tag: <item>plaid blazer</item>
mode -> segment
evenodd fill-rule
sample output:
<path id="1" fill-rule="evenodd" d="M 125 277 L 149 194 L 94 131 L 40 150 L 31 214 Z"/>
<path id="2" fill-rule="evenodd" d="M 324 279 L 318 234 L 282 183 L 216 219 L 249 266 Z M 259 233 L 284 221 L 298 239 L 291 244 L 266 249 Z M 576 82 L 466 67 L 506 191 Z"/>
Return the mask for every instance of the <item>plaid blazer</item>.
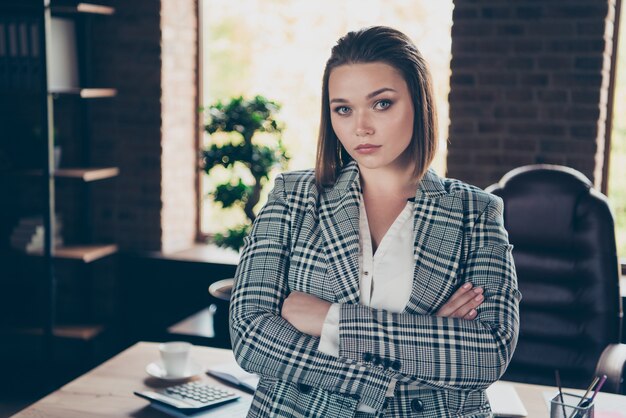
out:
<path id="1" fill-rule="evenodd" d="M 247 417 L 487 417 L 492 415 L 484 390 L 504 373 L 516 346 L 519 325 L 518 306 L 520 298 L 508 236 L 503 226 L 502 202 L 498 197 L 456 180 L 440 178 L 431 169 L 425 174 L 416 192 L 414 209 L 415 263 L 412 293 L 405 310 L 399 314 L 359 305 L 359 198 L 361 193 L 358 167 L 353 160 L 345 166 L 334 186 L 318 193 L 312 169 L 279 175 L 267 203 L 260 212 L 245 243 L 236 273 L 229 314 L 232 346 L 238 362 L 243 368 L 262 376 Z M 341 304 L 339 328 L 339 358 L 317 351 L 319 338 L 301 332 L 281 317 L 282 301 L 293 290 L 309 293 L 327 301 Z M 484 289 L 485 301 L 479 306 L 476 320 L 437 317 L 433 315 L 462 284 L 468 281 Z M 355 411 L 360 401 L 379 411 L 370 415 Z M 397 380 L 393 397 L 384 398 L 393 379 Z"/>

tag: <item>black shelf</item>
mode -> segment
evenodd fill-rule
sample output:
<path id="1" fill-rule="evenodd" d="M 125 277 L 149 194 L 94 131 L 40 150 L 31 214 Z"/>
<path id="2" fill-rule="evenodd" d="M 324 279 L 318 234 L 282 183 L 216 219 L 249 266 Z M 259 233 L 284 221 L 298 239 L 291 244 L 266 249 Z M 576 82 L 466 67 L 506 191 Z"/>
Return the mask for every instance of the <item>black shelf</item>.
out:
<path id="1" fill-rule="evenodd" d="M 98 260 L 111 258 L 120 251 L 116 243 L 98 243 L 115 239 L 109 238 L 98 239 L 91 224 L 93 182 L 118 177 L 118 167 L 92 167 L 92 108 L 99 111 L 101 104 L 91 104 L 91 99 L 114 98 L 118 93 L 115 88 L 101 88 L 93 78 L 96 71 L 92 54 L 94 43 L 93 23 L 102 17 L 113 15 L 116 11 L 104 1 L 95 3 L 65 0 L 0 0 L 0 24 L 6 36 L 0 38 L 0 107 L 6 115 L 0 120 L 8 139 L 0 141 L 3 169 L 0 173 L 0 185 L 14 196 L 15 204 L 1 213 L 6 220 L 0 231 L 12 237 L 2 247 L 0 257 L 17 261 L 8 268 L 15 272 L 11 279 L 30 278 L 37 281 L 36 292 L 23 292 L 16 303 L 41 307 L 41 312 L 33 315 L 31 328 L 15 327 L 15 333 L 40 339 L 43 364 L 54 366 L 54 359 L 61 351 L 57 344 L 59 339 L 87 341 L 98 338 L 105 330 L 104 319 L 89 309 L 79 311 L 63 310 L 58 301 L 66 294 L 79 305 L 91 297 L 91 280 L 96 276 L 94 269 L 110 263 Z M 60 196 L 56 196 L 56 180 L 83 182 L 78 192 L 69 198 L 64 195 L 66 184 L 59 184 Z M 70 166 L 54 170 L 54 144 L 62 146 Z M 67 209 L 71 215 L 65 221 L 67 236 L 60 237 L 60 225 L 56 225 L 57 208 L 61 214 Z M 65 273 L 69 284 L 58 290 L 57 276 Z M 22 222 L 33 216 L 38 223 Z M 35 302 L 23 300 L 32 296 Z M 92 322 L 81 326 L 79 321 Z M 73 86 L 69 88 L 58 88 L 53 86 Z M 59 297 L 59 290 L 67 292 Z M 37 184 L 28 179 L 33 176 Z M 86 308 L 93 305 L 85 302 Z"/>

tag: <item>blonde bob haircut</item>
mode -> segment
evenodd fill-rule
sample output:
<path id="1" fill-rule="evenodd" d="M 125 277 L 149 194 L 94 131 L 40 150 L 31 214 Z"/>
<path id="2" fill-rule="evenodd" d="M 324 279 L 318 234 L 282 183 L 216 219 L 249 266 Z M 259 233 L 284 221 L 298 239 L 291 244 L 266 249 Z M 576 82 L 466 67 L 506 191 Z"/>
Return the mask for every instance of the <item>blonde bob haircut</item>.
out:
<path id="1" fill-rule="evenodd" d="M 433 160 L 437 149 L 437 117 L 431 77 L 426 62 L 412 41 L 403 33 L 392 28 L 381 26 L 374 26 L 355 31 L 351 31 L 337 41 L 326 64 L 323 77 L 320 126 L 319 131 L 316 162 L 316 184 L 319 190 L 333 186 L 343 166 L 352 159 L 338 139 L 332 127 L 328 85 L 332 70 L 342 65 L 351 64 L 381 62 L 389 65 L 399 71 L 407 84 L 415 112 L 412 138 L 408 150 L 414 158 L 416 179 L 421 179 Z"/>

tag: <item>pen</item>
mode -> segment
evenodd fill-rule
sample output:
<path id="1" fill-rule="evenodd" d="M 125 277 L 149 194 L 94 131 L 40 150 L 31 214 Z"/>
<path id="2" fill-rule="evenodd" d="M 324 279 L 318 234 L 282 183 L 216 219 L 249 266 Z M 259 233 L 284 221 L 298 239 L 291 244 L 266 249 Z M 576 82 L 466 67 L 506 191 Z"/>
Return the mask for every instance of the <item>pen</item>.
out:
<path id="1" fill-rule="evenodd" d="M 566 417 L 565 404 L 563 396 L 560 378 L 559 369 L 555 370 L 555 377 L 557 385 L 562 406 L 563 416 L 564 417 Z"/>
<path id="2" fill-rule="evenodd" d="M 599 379 L 596 375 L 589 387 L 587 389 L 583 396 L 579 402 L 576 406 L 576 409 L 580 407 L 587 397 L 587 396 L 594 386 L 598 383 Z M 578 411 L 574 410 L 570 416 L 569 418 L 573 418 L 576 416 L 574 415 L 579 415 Z"/>
<path id="3" fill-rule="evenodd" d="M 596 387 L 593 394 L 590 399 L 585 400 L 582 404 L 583 407 L 585 407 L 592 403 L 594 399 L 598 393 L 601 389 L 607 379 L 607 375 L 603 375 Z"/>

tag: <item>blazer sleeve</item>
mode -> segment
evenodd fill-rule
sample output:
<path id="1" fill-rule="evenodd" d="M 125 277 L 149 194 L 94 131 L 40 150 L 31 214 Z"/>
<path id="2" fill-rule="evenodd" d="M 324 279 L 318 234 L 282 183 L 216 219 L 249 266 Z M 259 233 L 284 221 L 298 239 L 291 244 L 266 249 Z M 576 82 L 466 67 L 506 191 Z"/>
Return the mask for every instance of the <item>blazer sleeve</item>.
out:
<path id="1" fill-rule="evenodd" d="M 283 177 L 279 176 L 265 206 L 258 215 L 246 240 L 236 272 L 229 313 L 232 346 L 236 359 L 243 369 L 270 379 L 277 379 L 299 383 L 351 396 L 377 409 L 381 409 L 385 394 L 392 379 L 385 371 L 348 358 L 342 360 L 318 351 L 319 338 L 300 332 L 281 316 L 281 306 L 289 291 L 287 282 L 290 256 L 290 233 L 291 215 L 285 194 Z"/>
<path id="2" fill-rule="evenodd" d="M 471 281 L 474 285 L 484 288 L 484 302 L 477 308 L 478 316 L 473 320 L 391 312 L 358 305 L 342 304 L 340 314 L 339 357 L 377 365 L 395 377 L 401 382 L 436 389 L 469 390 L 486 388 L 504 373 L 515 349 L 519 330 L 519 318 L 518 307 L 521 296 L 517 288 L 516 274 L 507 233 L 503 227 L 502 202 L 498 197 L 491 197 L 491 201 L 477 219 L 471 232 L 468 254 L 460 282 Z"/>

